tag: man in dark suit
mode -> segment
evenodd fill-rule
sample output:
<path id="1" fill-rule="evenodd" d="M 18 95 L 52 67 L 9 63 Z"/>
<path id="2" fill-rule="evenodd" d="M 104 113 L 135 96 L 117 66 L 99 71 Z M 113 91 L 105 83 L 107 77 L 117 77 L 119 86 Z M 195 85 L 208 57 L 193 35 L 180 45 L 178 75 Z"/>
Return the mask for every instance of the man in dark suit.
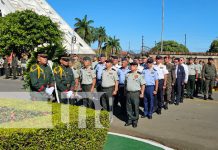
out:
<path id="1" fill-rule="evenodd" d="M 180 59 L 179 58 L 175 58 L 174 61 L 176 69 L 175 68 L 176 80 L 175 86 L 176 100 L 175 105 L 179 105 L 180 100 L 181 98 L 181 94 L 184 83 L 185 77 L 185 72 L 184 67 L 180 64 L 179 63 Z"/>

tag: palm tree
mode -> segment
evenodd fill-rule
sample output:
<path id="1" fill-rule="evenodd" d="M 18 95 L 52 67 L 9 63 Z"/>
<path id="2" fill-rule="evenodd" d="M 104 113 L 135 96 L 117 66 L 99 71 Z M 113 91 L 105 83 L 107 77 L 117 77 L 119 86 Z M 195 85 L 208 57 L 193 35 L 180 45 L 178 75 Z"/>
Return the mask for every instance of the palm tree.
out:
<path id="1" fill-rule="evenodd" d="M 105 41 L 106 43 L 107 37 L 106 31 L 104 26 L 103 28 L 102 26 L 96 29 L 96 33 L 98 44 L 98 49 L 100 55 L 101 53 L 102 45 Z"/>
<path id="2" fill-rule="evenodd" d="M 119 53 L 117 52 L 121 50 L 120 41 L 120 39 L 116 39 L 115 35 L 113 38 L 111 37 L 108 38 L 104 46 L 104 49 L 109 50 L 110 50 L 111 55 L 115 54 L 114 53 L 114 51 L 116 55 L 117 54 Z"/>
<path id="3" fill-rule="evenodd" d="M 75 26 L 75 30 L 79 35 L 82 39 L 90 45 L 91 44 L 93 39 L 92 34 L 92 28 L 94 28 L 90 25 L 95 22 L 93 20 L 89 20 L 87 19 L 87 15 L 85 15 L 83 19 L 75 18 L 76 22 L 77 21 L 74 26 Z"/>

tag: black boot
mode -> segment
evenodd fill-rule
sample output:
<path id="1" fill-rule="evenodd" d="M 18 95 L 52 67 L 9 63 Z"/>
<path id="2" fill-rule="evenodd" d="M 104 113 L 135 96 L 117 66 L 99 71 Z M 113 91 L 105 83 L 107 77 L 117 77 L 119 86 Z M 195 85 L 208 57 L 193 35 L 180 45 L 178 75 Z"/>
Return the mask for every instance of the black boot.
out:
<path id="1" fill-rule="evenodd" d="M 207 100 L 207 96 L 205 94 L 204 96 L 204 100 Z"/>
<path id="2" fill-rule="evenodd" d="M 215 100 L 210 96 L 207 98 L 210 100 Z"/>

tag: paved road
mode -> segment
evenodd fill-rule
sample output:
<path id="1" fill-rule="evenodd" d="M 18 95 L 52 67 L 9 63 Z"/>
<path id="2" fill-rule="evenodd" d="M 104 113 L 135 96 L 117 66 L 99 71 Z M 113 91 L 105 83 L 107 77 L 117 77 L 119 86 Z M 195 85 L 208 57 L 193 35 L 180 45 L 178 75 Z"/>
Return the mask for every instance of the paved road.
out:
<path id="1" fill-rule="evenodd" d="M 161 116 L 155 114 L 152 120 L 144 119 L 139 120 L 138 128 L 134 129 L 131 127 L 124 127 L 125 122 L 121 120 L 125 119 L 120 115 L 119 111 L 115 113 L 113 121 L 111 125 L 110 131 L 134 136 L 153 140 L 165 145 L 176 149 L 197 150 L 218 150 L 218 116 L 217 118 L 218 110 L 218 93 L 214 94 L 215 101 L 205 101 L 201 99 L 196 99 L 192 100 L 188 99 L 182 104 L 178 106 L 170 106 L 169 110 L 163 112 Z M 15 92 L 24 91 L 23 86 L 22 88 L 23 83 L 19 80 L 10 80 L 12 79 L 5 80 L 0 77 L 0 92 L 14 91 Z"/>
<path id="2" fill-rule="evenodd" d="M 20 79 L 14 80 L 10 79 L 12 78 L 8 79 L 3 79 L 3 77 L 0 77 L 0 92 L 20 92 L 25 91 L 23 88 L 23 84 L 24 84 Z"/>
<path id="3" fill-rule="evenodd" d="M 131 135 L 142 138 L 149 139 L 156 141 L 162 144 L 176 149 L 187 150 L 218 150 L 218 119 L 217 115 L 218 111 L 218 92 L 213 95 L 217 98 L 213 101 L 206 101 L 198 99 L 192 100 L 188 99 L 182 104 L 178 106 L 170 106 L 169 110 L 163 112 L 161 116 L 155 114 L 152 120 L 144 119 L 139 120 L 138 128 L 135 129 L 131 127 L 124 127 L 125 122 L 121 121 L 123 119 L 118 112 L 116 117 L 115 115 L 113 122 L 111 126 L 110 131 L 119 133 Z"/>

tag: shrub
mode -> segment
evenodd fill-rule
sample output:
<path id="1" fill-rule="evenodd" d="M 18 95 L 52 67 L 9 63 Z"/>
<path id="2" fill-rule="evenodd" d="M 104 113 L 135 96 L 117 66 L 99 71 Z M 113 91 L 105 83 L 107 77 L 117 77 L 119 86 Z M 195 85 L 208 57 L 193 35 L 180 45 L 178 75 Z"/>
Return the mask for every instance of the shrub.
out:
<path id="1" fill-rule="evenodd" d="M 79 107 L 74 106 L 62 105 L 53 103 L 49 105 L 51 105 L 52 109 L 51 113 L 45 108 L 40 108 L 40 111 L 34 107 L 34 109 L 28 104 L 23 107 L 22 108 L 22 112 L 27 111 L 30 113 L 30 110 L 35 112 L 36 111 L 44 113 L 46 112 L 46 116 L 36 117 L 38 122 L 38 123 L 45 121 L 48 116 L 52 117 L 52 123 L 53 127 L 51 128 L 0 128 L 0 149 L 8 149 L 6 150 L 21 149 L 23 150 L 28 149 L 36 150 L 53 149 L 60 149 L 69 150 L 67 149 L 76 150 L 98 150 L 103 149 L 109 125 L 108 113 L 103 111 L 101 112 L 100 119 L 101 123 L 105 128 L 95 128 L 95 111 L 87 108 L 86 116 L 86 120 L 82 120 L 86 122 L 86 128 L 78 128 L 78 113 Z M 63 107 L 69 108 L 69 123 L 61 123 L 61 108 Z M 3 123 L 4 125 L 0 127 L 7 126 L 14 124 L 16 125 L 21 124 L 27 124 L 31 125 L 34 119 L 29 118 L 16 122 L 11 122 Z M 11 108 L 15 108 L 19 110 L 21 107 L 16 107 L 12 100 L 9 104 L 8 102 L 2 103 L 0 99 L 0 111 L 3 105 L 5 111 L 5 107 Z M 40 102 L 35 102 L 33 103 L 39 106 L 42 105 Z"/>

